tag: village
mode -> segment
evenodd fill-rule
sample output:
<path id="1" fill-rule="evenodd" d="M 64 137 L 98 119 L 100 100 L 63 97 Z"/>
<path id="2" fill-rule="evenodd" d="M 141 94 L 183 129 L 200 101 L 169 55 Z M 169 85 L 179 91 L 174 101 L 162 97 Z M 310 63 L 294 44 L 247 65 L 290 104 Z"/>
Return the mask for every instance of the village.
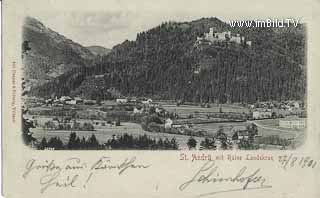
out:
<path id="1" fill-rule="evenodd" d="M 27 112 L 24 116 L 28 121 L 33 123 L 34 127 L 30 130 L 39 138 L 48 137 L 64 134 L 64 141 L 67 141 L 70 132 L 76 132 L 80 134 L 96 134 L 101 143 L 108 139 L 117 138 L 126 133 L 131 134 L 146 134 L 155 139 L 168 137 L 177 138 L 179 149 L 190 149 L 189 138 L 194 138 L 197 142 L 194 147 L 200 149 L 243 149 L 248 147 L 252 149 L 263 148 L 269 149 L 276 148 L 286 149 L 290 146 L 296 147 L 301 143 L 306 125 L 305 106 L 302 101 L 269 102 L 258 102 L 254 104 L 209 104 L 183 103 L 172 101 L 154 101 L 150 98 L 128 97 L 120 97 L 113 100 L 101 101 L 83 99 L 80 97 L 63 96 L 48 99 L 29 97 L 25 99 L 25 108 Z"/>

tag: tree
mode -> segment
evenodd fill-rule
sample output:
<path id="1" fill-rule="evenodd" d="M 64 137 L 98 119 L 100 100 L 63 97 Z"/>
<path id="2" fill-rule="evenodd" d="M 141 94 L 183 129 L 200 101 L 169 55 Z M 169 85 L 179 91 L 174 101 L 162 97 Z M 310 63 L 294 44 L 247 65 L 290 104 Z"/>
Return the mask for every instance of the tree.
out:
<path id="1" fill-rule="evenodd" d="M 88 138 L 87 145 L 89 149 L 98 149 L 100 145 L 99 144 L 98 140 L 97 140 L 95 135 L 93 133 L 89 139 Z"/>
<path id="2" fill-rule="evenodd" d="M 216 148 L 215 142 L 214 138 L 208 139 L 210 138 L 205 138 L 205 140 L 201 141 L 200 145 L 200 149 L 203 150 L 215 150 Z"/>
<path id="3" fill-rule="evenodd" d="M 129 148 L 133 148 L 134 144 L 133 136 L 126 133 L 124 134 L 121 136 L 120 136 L 119 140 L 119 144 L 120 144 L 122 148 L 128 149 Z"/>
<path id="4" fill-rule="evenodd" d="M 152 106 L 151 108 L 150 106 L 149 113 L 149 114 L 153 114 L 156 113 L 156 108 Z"/>
<path id="5" fill-rule="evenodd" d="M 153 122 L 159 124 L 163 124 L 163 122 L 161 118 L 157 115 L 156 114 L 152 114 L 149 116 L 147 116 L 146 121 L 147 119 L 147 123 Z"/>
<path id="6" fill-rule="evenodd" d="M 32 135 L 32 132 L 30 132 L 30 128 L 34 128 L 33 122 L 25 119 L 25 118 L 22 117 L 22 137 L 25 144 L 28 145 L 32 142 L 36 140 Z"/>
<path id="7" fill-rule="evenodd" d="M 227 140 L 227 136 L 224 132 L 224 130 L 222 126 L 220 126 L 217 133 L 216 133 L 215 137 L 221 141 L 226 141 Z"/>
<path id="8" fill-rule="evenodd" d="M 228 138 L 226 134 L 224 133 L 223 128 L 224 127 L 219 127 L 219 129 L 215 137 L 216 137 L 216 139 L 220 140 L 221 144 L 221 148 L 225 150 L 228 149 L 229 145 L 228 142 Z"/>
<path id="9" fill-rule="evenodd" d="M 43 137 L 39 145 L 38 146 L 39 151 L 40 150 L 44 150 L 48 145 L 47 141 L 45 137 Z"/>
<path id="10" fill-rule="evenodd" d="M 76 144 L 76 140 L 77 136 L 75 132 L 71 132 L 73 133 L 70 133 L 69 140 L 67 145 L 68 149 L 76 149 L 77 145 Z"/>
<path id="11" fill-rule="evenodd" d="M 227 150 L 229 147 L 229 145 L 227 141 L 226 140 L 222 140 L 224 141 L 221 141 L 221 147 L 223 150 Z"/>
<path id="12" fill-rule="evenodd" d="M 48 147 L 50 148 L 54 148 L 55 150 L 59 150 L 63 149 L 63 143 L 60 139 L 59 137 L 52 137 L 48 142 Z"/>
<path id="13" fill-rule="evenodd" d="M 171 149 L 171 145 L 169 139 L 166 137 L 163 143 L 164 145 L 164 149 Z"/>
<path id="14" fill-rule="evenodd" d="M 171 140 L 171 147 L 173 150 L 177 150 L 179 146 L 177 142 L 175 137 L 174 136 Z"/>
<path id="15" fill-rule="evenodd" d="M 158 143 L 157 141 L 158 149 L 163 149 L 164 146 L 162 138 L 159 138 Z"/>
<path id="16" fill-rule="evenodd" d="M 258 130 L 257 126 L 253 123 L 252 124 L 247 126 L 248 133 L 249 137 L 249 141 L 252 142 L 254 141 L 254 137 L 257 135 L 258 135 Z"/>
<path id="17" fill-rule="evenodd" d="M 86 141 L 85 137 L 83 136 L 80 142 L 80 148 L 82 149 L 86 149 L 87 148 Z"/>
<path id="18" fill-rule="evenodd" d="M 120 145 L 117 139 L 116 140 L 116 135 L 112 135 L 112 139 L 107 140 L 106 146 L 108 146 L 112 149 L 119 149 Z"/>
<path id="19" fill-rule="evenodd" d="M 232 137 L 232 140 L 238 140 L 239 139 L 238 132 L 235 132 Z"/>
<path id="20" fill-rule="evenodd" d="M 190 138 L 188 140 L 187 144 L 189 148 L 189 150 L 194 149 L 196 148 L 197 142 L 191 135 Z"/>
<path id="21" fill-rule="evenodd" d="M 76 140 L 75 141 L 75 149 L 81 149 L 81 141 L 79 137 L 77 136 Z"/>

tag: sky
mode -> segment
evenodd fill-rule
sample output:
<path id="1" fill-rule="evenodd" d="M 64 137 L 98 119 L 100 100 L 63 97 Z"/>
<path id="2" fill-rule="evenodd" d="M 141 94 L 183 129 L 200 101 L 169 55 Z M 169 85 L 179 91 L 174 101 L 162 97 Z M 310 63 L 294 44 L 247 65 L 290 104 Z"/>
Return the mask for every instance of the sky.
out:
<path id="1" fill-rule="evenodd" d="M 44 25 L 74 41 L 85 46 L 99 45 L 104 47 L 111 48 L 115 45 L 121 43 L 127 39 L 130 40 L 135 40 L 137 33 L 150 29 L 167 21 L 191 21 L 205 16 L 203 15 L 191 15 L 179 13 L 169 14 L 159 14 L 143 12 L 145 13 L 128 11 L 114 11 L 112 12 L 90 12 L 82 13 L 84 12 L 60 13 L 48 13 L 38 16 L 32 16 L 41 21 Z"/>
<path id="2" fill-rule="evenodd" d="M 199 1 L 175 0 L 175 4 L 169 4 L 170 0 L 164 0 L 156 4 L 152 1 L 148 0 L 139 0 L 135 1 L 119 0 L 117 1 L 109 0 L 99 4 L 75 4 L 71 2 L 69 7 L 67 3 L 59 5 L 58 3 L 50 5 L 53 8 L 48 10 L 48 5 L 43 7 L 47 9 L 43 12 L 35 12 L 30 8 L 25 9 L 30 11 L 29 16 L 36 18 L 41 21 L 44 25 L 78 43 L 84 46 L 88 46 L 97 45 L 110 48 L 126 40 L 135 40 L 137 33 L 150 29 L 166 21 L 190 21 L 206 17 L 216 17 L 226 22 L 236 19 L 241 20 L 254 19 L 273 18 L 276 16 L 296 16 L 299 9 L 299 17 L 304 15 L 309 10 L 304 8 L 302 3 L 293 7 L 297 9 L 283 9 L 287 6 L 287 2 L 282 3 L 277 1 L 276 7 L 271 1 L 267 4 L 255 3 L 258 1 L 252 0 L 243 0 L 241 5 L 233 5 L 227 0 L 219 1 L 205 0 Z M 105 4 L 110 6 L 101 6 Z M 246 3 L 250 3 L 250 7 Z"/>

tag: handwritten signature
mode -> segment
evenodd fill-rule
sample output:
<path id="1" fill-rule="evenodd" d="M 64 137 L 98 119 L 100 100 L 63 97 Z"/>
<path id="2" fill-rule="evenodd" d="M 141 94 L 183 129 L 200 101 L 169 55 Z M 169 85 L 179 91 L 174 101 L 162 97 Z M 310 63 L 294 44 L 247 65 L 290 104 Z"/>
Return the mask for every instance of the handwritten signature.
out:
<path id="1" fill-rule="evenodd" d="M 53 160 L 49 160 L 41 161 L 34 159 L 30 159 L 26 164 L 24 172 L 22 176 L 25 180 L 32 174 L 39 175 L 40 181 L 40 192 L 42 193 L 46 192 L 49 188 L 53 187 L 62 188 L 72 188 L 81 186 L 85 188 L 93 176 L 94 174 L 98 174 L 105 170 L 112 171 L 117 171 L 117 174 L 122 175 L 130 169 L 145 169 L 150 167 L 150 165 L 136 163 L 137 159 L 136 157 L 127 158 L 122 161 L 118 162 L 113 161 L 110 157 L 103 156 L 93 163 L 91 164 L 84 162 L 79 158 L 68 158 L 67 160 L 60 162 Z"/>
<path id="2" fill-rule="evenodd" d="M 220 193 L 232 192 L 236 191 L 249 190 L 259 189 L 272 188 L 272 185 L 266 185 L 267 181 L 265 177 L 261 176 L 261 169 L 257 169 L 249 172 L 248 167 L 244 166 L 232 176 L 222 176 L 218 166 L 216 165 L 215 161 L 207 161 L 192 177 L 192 178 L 180 185 L 179 188 L 180 192 L 185 190 L 194 184 L 198 183 L 199 184 L 217 184 L 230 183 L 239 184 L 239 187 L 225 190 L 215 191 L 209 193 L 197 195 L 196 197 L 202 197 Z"/>

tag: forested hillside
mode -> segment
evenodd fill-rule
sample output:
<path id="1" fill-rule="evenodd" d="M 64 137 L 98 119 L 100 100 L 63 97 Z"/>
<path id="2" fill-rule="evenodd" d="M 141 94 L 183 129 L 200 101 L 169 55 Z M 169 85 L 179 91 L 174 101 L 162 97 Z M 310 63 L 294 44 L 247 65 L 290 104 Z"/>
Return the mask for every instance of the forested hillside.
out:
<path id="1" fill-rule="evenodd" d="M 30 17 L 26 17 L 23 29 L 23 38 L 24 40 L 22 46 L 23 53 L 22 57 L 24 65 L 24 76 L 27 82 L 27 86 L 36 87 L 43 84 L 50 83 L 58 78 L 62 76 L 70 76 L 80 75 L 81 71 L 83 71 L 84 67 L 89 67 L 93 65 L 95 56 L 86 48 L 59 34 L 48 28 L 36 19 Z"/>
<path id="2" fill-rule="evenodd" d="M 296 28 L 292 27 L 288 28 L 233 28 L 216 18 L 204 18 L 195 21 L 182 23 L 170 22 L 164 23 L 145 32 L 138 33 L 136 41 L 126 41 L 114 47 L 109 54 L 94 60 L 94 66 L 89 69 L 83 68 L 79 74 L 63 75 L 53 81 L 33 90 L 34 95 L 47 96 L 52 93 L 78 95 L 89 98 L 112 98 L 111 90 L 119 92 L 125 96 L 148 96 L 161 99 L 170 99 L 199 102 L 250 102 L 270 100 L 303 99 L 306 87 L 305 38 L 305 28 L 302 24 Z M 227 43 L 223 43 L 212 45 L 195 45 L 197 37 L 209 31 L 210 26 L 217 32 L 230 30 L 234 33 L 239 33 L 252 41 L 252 46 L 238 45 Z"/>

